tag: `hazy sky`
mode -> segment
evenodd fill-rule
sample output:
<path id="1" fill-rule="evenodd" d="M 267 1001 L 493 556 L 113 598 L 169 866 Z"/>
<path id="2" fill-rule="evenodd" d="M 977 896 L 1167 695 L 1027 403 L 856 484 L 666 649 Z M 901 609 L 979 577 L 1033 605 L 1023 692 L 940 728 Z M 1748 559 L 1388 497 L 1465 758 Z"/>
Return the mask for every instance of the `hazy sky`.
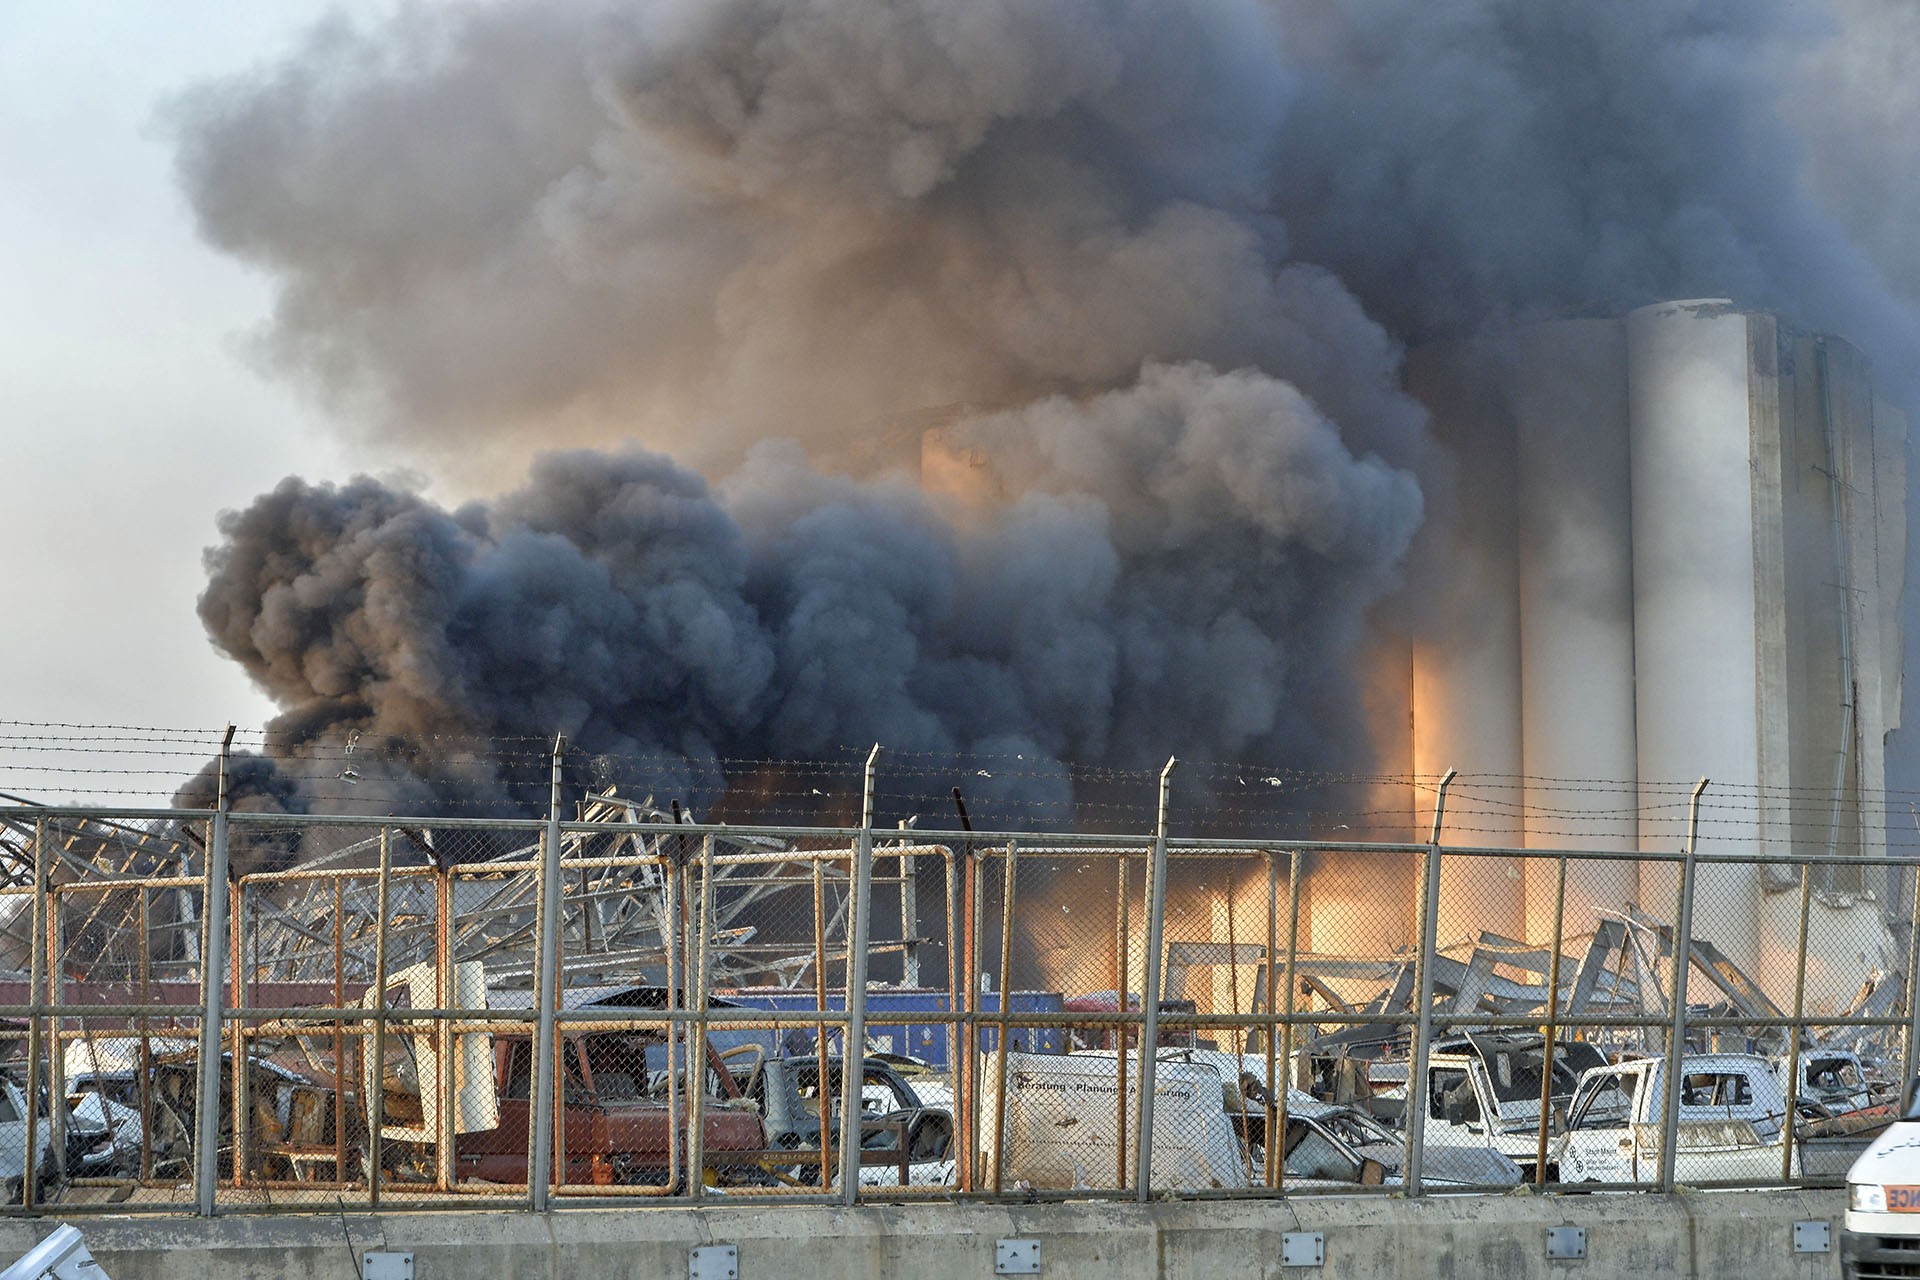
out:
<path id="1" fill-rule="evenodd" d="M 292 471 L 327 478 L 380 460 L 344 457 L 317 410 L 251 369 L 243 348 L 269 306 L 263 281 L 200 242 L 173 174 L 172 148 L 157 120 L 169 95 L 191 81 L 275 56 L 319 13 L 340 6 L 296 0 L 257 5 L 9 0 L 0 9 L 0 238 L 6 270 L 0 293 L 0 457 L 5 458 L 6 529 L 0 540 L 0 582 L 7 584 L 7 621 L 0 629 L 0 669 L 7 673 L 0 718 L 144 725 L 259 725 L 270 709 L 233 663 L 215 655 L 194 610 L 217 511 L 242 505 Z M 0 751 L 0 791 L 27 786 L 19 752 Z"/>

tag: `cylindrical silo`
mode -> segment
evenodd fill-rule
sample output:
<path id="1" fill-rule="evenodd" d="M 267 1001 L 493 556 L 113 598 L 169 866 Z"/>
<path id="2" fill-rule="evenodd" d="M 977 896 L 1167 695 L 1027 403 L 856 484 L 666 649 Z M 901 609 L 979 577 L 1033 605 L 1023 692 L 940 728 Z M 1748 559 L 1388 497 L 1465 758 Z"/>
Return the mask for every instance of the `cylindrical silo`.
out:
<path id="1" fill-rule="evenodd" d="M 1685 783 L 1704 775 L 1730 787 L 1754 787 L 1758 780 L 1755 534 L 1752 505 L 1748 319 L 1725 301 L 1659 303 L 1630 313 L 1626 322 L 1632 514 L 1636 750 L 1639 764 L 1642 849 L 1674 852 L 1684 845 Z M 1715 943 L 1737 963 L 1751 969 L 1758 961 L 1758 876 L 1752 866 L 1715 866 L 1699 871 L 1693 932 Z M 1759 835 L 1756 809 L 1736 805 L 1714 810 L 1705 848 L 1720 851 L 1751 847 Z M 1671 918 L 1674 875 L 1666 868 L 1641 875 L 1641 893 L 1648 911 Z"/>
<path id="2" fill-rule="evenodd" d="M 1508 384 L 1516 442 L 1518 582 L 1522 726 L 1527 847 L 1630 851 L 1638 848 L 1632 537 L 1625 330 L 1618 319 L 1555 321 L 1526 329 L 1514 342 Z M 1633 863 L 1590 861 L 1568 865 L 1564 935 L 1569 941 L 1592 930 L 1599 911 L 1621 912 L 1640 896 Z M 1527 863 L 1527 933 L 1531 941 L 1548 942 L 1553 937 L 1556 866 L 1545 861 Z"/>
<path id="3" fill-rule="evenodd" d="M 1431 779 L 1453 768 L 1463 775 L 1449 801 L 1441 834 L 1443 844 L 1512 848 L 1523 843 L 1516 782 L 1522 770 L 1519 664 L 1519 613 L 1516 557 L 1512 426 L 1499 382 L 1502 371 L 1495 347 L 1483 343 L 1424 346 L 1409 355 L 1407 386 L 1431 411 L 1434 436 L 1457 460 L 1452 490 L 1436 495 L 1435 511 L 1410 564 L 1413 644 L 1413 765 L 1416 775 Z M 1442 946 L 1489 931 L 1512 938 L 1525 928 L 1525 890 L 1517 859 L 1455 857 L 1444 862 L 1437 934 Z"/>

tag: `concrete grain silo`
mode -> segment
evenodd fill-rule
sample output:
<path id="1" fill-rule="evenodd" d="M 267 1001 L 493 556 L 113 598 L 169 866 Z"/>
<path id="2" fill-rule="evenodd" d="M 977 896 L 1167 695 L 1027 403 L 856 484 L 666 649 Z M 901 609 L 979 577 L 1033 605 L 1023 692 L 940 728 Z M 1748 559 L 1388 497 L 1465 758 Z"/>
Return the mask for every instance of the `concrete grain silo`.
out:
<path id="1" fill-rule="evenodd" d="M 1898 719 L 1905 524 L 1905 420 L 1875 399 L 1867 361 L 1842 339 L 1797 331 L 1775 316 L 1709 300 L 1654 304 L 1617 319 L 1555 321 L 1472 342 L 1422 348 L 1409 357 L 1408 387 L 1434 410 L 1436 436 L 1453 452 L 1460 500 L 1418 553 L 1412 624 L 1415 771 L 1524 776 L 1524 809 L 1509 844 L 1677 852 L 1684 842 L 1687 783 L 1711 777 L 1702 849 L 1720 854 L 1749 848 L 1819 858 L 1885 852 L 1884 743 Z M 1738 863 L 1701 869 L 1694 928 L 1777 993 L 1789 989 L 1798 934 L 1797 878 Z M 1897 964 L 1884 923 L 1887 882 L 1837 863 L 1818 873 L 1807 999 L 1814 1009 L 1842 1004 L 1870 970 Z M 1669 918 L 1676 888 L 1673 869 L 1594 864 L 1569 877 L 1569 935 L 1632 903 Z M 1521 922 L 1486 885 L 1442 911 L 1443 938 L 1477 927 L 1542 940 L 1551 931 L 1552 869 L 1542 863 L 1528 879 Z M 1499 821 L 1481 813 L 1458 843 L 1501 844 Z"/>

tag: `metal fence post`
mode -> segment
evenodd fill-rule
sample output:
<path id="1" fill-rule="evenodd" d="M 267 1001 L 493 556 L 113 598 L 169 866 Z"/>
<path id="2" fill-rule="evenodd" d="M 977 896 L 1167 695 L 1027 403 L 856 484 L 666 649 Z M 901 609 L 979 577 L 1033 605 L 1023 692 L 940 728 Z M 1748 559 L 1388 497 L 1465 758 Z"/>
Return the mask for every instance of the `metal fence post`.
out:
<path id="1" fill-rule="evenodd" d="M 1548 970 L 1548 996 L 1542 1050 L 1540 1113 L 1536 1147 L 1535 1184 L 1543 1186 L 1546 1182 L 1552 1102 L 1553 1070 L 1558 1024 L 1568 858 L 1563 854 L 1557 858 L 1553 937 Z"/>
<path id="2" fill-rule="evenodd" d="M 1902 1095 L 1915 1078 L 1916 1066 L 1916 1048 L 1920 1043 L 1920 999 L 1916 999 L 1916 985 L 1920 985 L 1920 866 L 1914 872 L 1912 911 L 1903 995 L 1907 1024 L 1904 1037 L 1902 1061 Z"/>
<path id="3" fill-rule="evenodd" d="M 1427 1075 L 1431 1037 L 1434 979 L 1432 959 L 1437 948 L 1437 919 L 1441 882 L 1440 841 L 1447 791 L 1458 770 L 1449 768 L 1438 785 L 1428 845 L 1422 856 L 1423 890 L 1418 905 L 1415 963 L 1415 1021 L 1409 1056 L 1409 1070 L 1406 1103 L 1407 1167 L 1403 1175 L 1404 1192 L 1413 1198 L 1423 1194 L 1421 1171 L 1428 1092 Z"/>
<path id="4" fill-rule="evenodd" d="M 1116 1015 L 1125 1016 L 1130 1002 L 1130 874 L 1127 857 L 1123 852 L 1116 860 L 1117 872 L 1113 975 Z M 1128 1079 L 1127 1056 L 1127 1026 L 1122 1023 L 1108 1029 L 1116 1046 L 1117 1085 L 1116 1092 L 1116 1190 L 1127 1190 L 1127 1155 L 1128 1133 L 1126 1096 Z"/>
<path id="5" fill-rule="evenodd" d="M 1811 862 L 1803 862 L 1802 867 L 1800 905 L 1793 1014 L 1793 1025 L 1789 1028 L 1786 1052 L 1787 1078 L 1782 1137 L 1782 1182 L 1793 1180 L 1793 1156 L 1795 1148 L 1794 1122 L 1796 1117 L 1801 1076 L 1801 1043 L 1804 1029 L 1807 952 L 1811 898 Z"/>
<path id="6" fill-rule="evenodd" d="M 1150 1200 L 1152 1163 L 1154 1094 L 1156 1084 L 1162 973 L 1161 952 L 1164 935 L 1170 779 L 1178 761 L 1171 756 L 1159 776 L 1156 824 L 1147 890 L 1148 935 L 1142 996 L 1144 1021 L 1140 1043 L 1139 1099 L 1137 1108 L 1134 1180 L 1136 1197 L 1141 1203 Z M 1119 1052 L 1125 1052 L 1123 1035 Z"/>
<path id="7" fill-rule="evenodd" d="M 31 904 L 30 977 L 27 1001 L 31 1006 L 43 999 L 43 984 L 50 967 L 46 949 L 46 924 L 50 909 L 48 896 L 46 822 L 44 817 L 35 818 L 33 849 L 33 894 Z M 38 1147 L 39 1138 L 37 1101 L 40 1082 L 39 1065 L 43 1042 L 43 1019 L 36 1013 L 30 1017 L 28 1042 L 26 1138 L 22 1182 L 22 1208 L 30 1211 L 35 1207 L 39 1174 Z"/>
<path id="8" fill-rule="evenodd" d="M 704 1193 L 705 1157 L 705 1074 L 708 1039 L 708 1013 L 711 996 L 710 981 L 710 953 L 713 928 L 713 870 L 714 836 L 710 833 L 703 837 L 701 855 L 701 884 L 696 917 L 699 934 L 695 957 L 693 1044 L 689 1045 L 687 1056 L 690 1194 L 697 1202 Z"/>
<path id="9" fill-rule="evenodd" d="M 996 1195 L 1002 1191 L 1005 1159 L 1006 1123 L 1006 1068 L 1009 1040 L 1009 1020 L 1013 990 L 1010 979 L 1014 925 L 1018 847 L 1016 842 L 1009 841 L 1005 855 L 1001 908 L 1002 933 L 999 966 L 998 1028 L 995 1052 L 993 1107 L 994 1159 L 990 1187 Z"/>
<path id="10" fill-rule="evenodd" d="M 1679 1112 L 1679 1078 L 1684 1050 L 1687 990 L 1690 965 L 1700 797 L 1710 782 L 1703 776 L 1694 787 L 1689 806 L 1688 831 L 1681 871 L 1673 949 L 1672 1018 L 1663 1075 L 1660 1191 L 1671 1194 L 1675 1184 L 1674 1156 Z"/>
<path id="11" fill-rule="evenodd" d="M 1304 856 L 1298 848 L 1289 854 L 1288 928 L 1284 980 L 1285 994 L 1280 1063 L 1281 1077 L 1276 1080 L 1270 1051 L 1268 1078 L 1273 1118 L 1267 1138 L 1267 1146 L 1271 1185 L 1283 1187 L 1285 1176 L 1283 1153 L 1287 1123 L 1288 1092 L 1293 1076 L 1294 1019 L 1297 1012 L 1298 979 L 1297 972 L 1300 902 Z"/>
<path id="12" fill-rule="evenodd" d="M 203 997 L 196 1093 L 196 1211 L 202 1216 L 213 1216 L 218 1169 L 218 1142 L 221 1110 L 219 1100 L 225 978 L 229 867 L 228 828 L 230 747 L 236 727 L 228 724 L 220 751 L 216 807 L 209 836 L 204 886 L 202 966 Z"/>
<path id="13" fill-rule="evenodd" d="M 862 1081 L 864 1076 L 866 991 L 868 977 L 875 773 L 882 746 L 874 743 L 864 769 L 861 829 L 856 840 L 852 912 L 848 925 L 848 954 L 846 1003 L 847 1019 L 842 1058 L 841 1171 L 843 1203 L 853 1205 L 858 1199 L 861 1149 Z"/>
<path id="14" fill-rule="evenodd" d="M 553 1152 L 556 1034 L 559 979 L 561 872 L 561 780 L 564 737 L 556 734 L 551 759 L 549 817 L 541 850 L 538 922 L 539 952 L 536 1001 L 537 1017 L 532 1093 L 533 1128 L 529 1186 L 531 1208 L 538 1213 L 549 1210 Z"/>
<path id="15" fill-rule="evenodd" d="M 370 1051 L 362 1049 L 370 1058 L 370 1069 L 362 1068 L 368 1097 L 369 1131 L 368 1143 L 369 1165 L 367 1170 L 370 1210 L 378 1211 L 382 1168 L 382 1143 L 385 1115 L 385 1073 L 387 1038 L 388 919 L 390 908 L 392 830 L 383 823 L 378 835 L 378 864 L 375 898 L 374 957 L 371 1014 L 373 1019 Z"/>

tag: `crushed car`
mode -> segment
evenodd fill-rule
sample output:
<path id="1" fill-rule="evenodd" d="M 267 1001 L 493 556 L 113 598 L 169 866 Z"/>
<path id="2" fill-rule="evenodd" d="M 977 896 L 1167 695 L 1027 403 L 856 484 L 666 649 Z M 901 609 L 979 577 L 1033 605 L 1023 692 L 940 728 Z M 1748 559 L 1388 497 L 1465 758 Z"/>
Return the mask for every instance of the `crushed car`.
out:
<path id="1" fill-rule="evenodd" d="M 860 1181 L 863 1186 L 945 1186 L 954 1183 L 953 1118 L 949 1109 L 924 1102 L 908 1079 L 887 1062 L 870 1057 L 863 1063 L 860 1090 L 861 1138 Z M 821 1066 L 817 1056 L 766 1057 L 749 1045 L 754 1061 L 740 1074 L 742 1095 L 761 1112 L 771 1145 L 777 1149 L 813 1153 L 816 1159 L 824 1144 L 830 1154 L 839 1150 L 844 1064 L 837 1056 L 826 1059 L 826 1089 L 821 1088 Z M 783 1180 L 795 1183 L 818 1182 L 818 1165 L 810 1161 L 782 1170 Z M 830 1170 L 829 1184 L 838 1177 Z"/>

